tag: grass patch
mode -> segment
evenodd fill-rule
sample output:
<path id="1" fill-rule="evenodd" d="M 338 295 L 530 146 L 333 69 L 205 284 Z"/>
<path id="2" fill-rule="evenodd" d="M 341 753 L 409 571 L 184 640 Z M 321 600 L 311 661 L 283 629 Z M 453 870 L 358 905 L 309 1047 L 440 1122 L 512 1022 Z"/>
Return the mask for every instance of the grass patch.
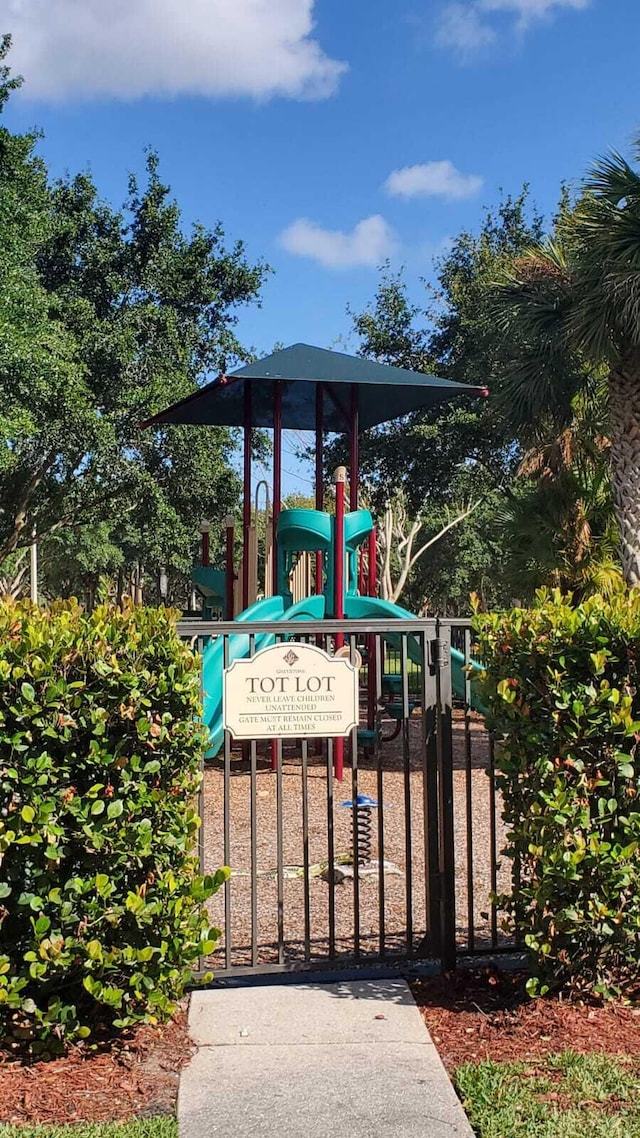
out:
<path id="1" fill-rule="evenodd" d="M 60 1126 L 51 1124 L 16 1127 L 0 1124 L 0 1138 L 178 1138 L 178 1127 L 175 1118 L 163 1117 L 144 1120 L 136 1120 L 124 1123 L 84 1123 Z"/>
<path id="2" fill-rule="evenodd" d="M 598 1054 L 582 1055 L 567 1052 L 528 1064 L 487 1062 L 463 1065 L 456 1073 L 456 1086 L 478 1138 L 640 1138 L 640 1073 L 637 1062 Z"/>

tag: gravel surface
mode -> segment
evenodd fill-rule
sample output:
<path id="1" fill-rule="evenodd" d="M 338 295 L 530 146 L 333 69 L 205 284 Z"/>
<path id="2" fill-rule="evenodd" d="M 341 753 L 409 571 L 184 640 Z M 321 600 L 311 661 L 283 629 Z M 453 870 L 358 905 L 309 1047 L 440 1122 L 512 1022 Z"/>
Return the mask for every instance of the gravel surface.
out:
<path id="1" fill-rule="evenodd" d="M 303 784 L 300 752 L 293 744 L 283 755 L 281 800 L 283 873 L 280 951 L 278 947 L 277 817 L 278 779 L 271 769 L 270 754 L 263 744 L 258 754 L 256 780 L 256 823 L 257 895 L 253 923 L 251 896 L 251 766 L 239 750 L 232 755 L 229 805 L 231 882 L 228 888 L 231 937 L 226 954 L 224 934 L 211 964 L 218 969 L 230 965 L 289 963 L 305 961 L 305 915 L 303 867 Z M 381 952 L 405 954 L 410 944 L 415 951 L 426 933 L 425 824 L 422 718 L 417 712 L 408 723 L 408 761 L 405 765 L 402 737 L 381 747 L 384 859 L 389 865 L 382 898 L 378 873 L 359 875 L 359 937 L 355 929 L 353 878 L 335 885 L 335 956 L 377 955 Z M 480 718 L 472 717 L 469 734 L 470 767 L 467 771 L 467 748 L 463 713 L 454 713 L 454 808 L 457 936 L 461 946 L 469 943 L 467 796 L 471 798 L 472 923 L 475 946 L 490 945 L 491 811 L 488 738 Z M 329 956 L 329 912 L 331 887 L 322 872 L 327 860 L 327 759 L 315 756 L 310 743 L 308 773 L 309 861 L 312 868 L 309 886 L 309 960 L 322 962 Z M 204 796 L 205 870 L 211 872 L 224 863 L 224 776 L 221 762 L 215 762 L 206 769 Z M 352 770 L 346 764 L 343 784 L 335 782 L 333 811 L 336 859 L 351 852 L 351 810 L 340 805 L 353 795 Z M 356 790 L 379 800 L 378 761 L 359 758 Z M 221 892 L 211 901 L 211 916 L 225 934 L 225 895 Z M 377 811 L 373 811 L 372 858 L 379 857 Z M 497 849 L 502 843 L 502 827 L 496 802 Z M 509 873 L 503 868 L 497 875 L 498 888 L 507 883 Z M 381 906 L 384 910 L 384 931 L 381 927 Z M 392 724 L 382 725 L 387 734 Z"/>

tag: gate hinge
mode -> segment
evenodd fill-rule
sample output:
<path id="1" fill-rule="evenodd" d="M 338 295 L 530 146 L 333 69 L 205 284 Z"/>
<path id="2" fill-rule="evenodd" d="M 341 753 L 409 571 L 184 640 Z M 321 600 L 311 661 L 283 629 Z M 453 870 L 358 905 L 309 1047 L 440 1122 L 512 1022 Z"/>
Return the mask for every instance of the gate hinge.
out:
<path id="1" fill-rule="evenodd" d="M 441 638 L 435 638 L 431 643 L 431 656 L 432 670 L 440 669 L 448 667 L 449 663 L 449 649 L 448 642 Z"/>

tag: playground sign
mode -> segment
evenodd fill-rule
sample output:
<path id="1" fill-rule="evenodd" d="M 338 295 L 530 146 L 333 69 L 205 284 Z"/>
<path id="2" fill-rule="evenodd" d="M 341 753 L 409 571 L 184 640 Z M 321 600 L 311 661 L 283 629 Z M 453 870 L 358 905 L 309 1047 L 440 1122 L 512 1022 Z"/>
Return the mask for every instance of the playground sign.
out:
<path id="1" fill-rule="evenodd" d="M 274 739 L 284 737 L 346 737 L 359 723 L 358 669 L 349 659 L 330 655 L 315 645 L 295 643 L 282 643 L 259 651 L 253 658 L 234 660 L 224 672 L 223 689 L 223 724 L 235 740 Z"/>

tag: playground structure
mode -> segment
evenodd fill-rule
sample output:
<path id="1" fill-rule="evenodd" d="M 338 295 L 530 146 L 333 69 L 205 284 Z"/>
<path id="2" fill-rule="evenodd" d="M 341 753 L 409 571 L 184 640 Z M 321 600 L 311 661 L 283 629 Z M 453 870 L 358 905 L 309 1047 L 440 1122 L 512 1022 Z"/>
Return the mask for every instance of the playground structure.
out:
<path id="1" fill-rule="evenodd" d="M 499 918 L 501 818 L 492 747 L 471 680 L 473 636 L 469 619 L 417 617 L 379 596 L 375 524 L 359 500 L 359 432 L 463 394 L 482 395 L 484 390 L 297 344 L 219 379 L 149 422 L 158 431 L 167 423 L 244 427 L 242 541 L 236 540 L 236 520 L 224 518 L 221 562 L 210 565 L 211 523 L 203 523 L 201 557 L 193 575 L 203 599 L 203 614 L 183 618 L 179 633 L 201 652 L 205 718 L 209 731 L 209 749 L 200 798 L 200 854 L 203 873 L 228 864 L 233 874 L 211 904 L 211 918 L 223 931 L 220 950 L 204 965 L 227 977 L 286 970 L 309 970 L 427 959 L 450 971 L 460 954 L 507 951 L 513 945 Z M 348 737 L 280 738 L 235 742 L 222 725 L 222 689 L 226 666 L 278 642 L 306 642 L 331 653 L 348 653 L 360 671 L 360 714 Z M 282 430 L 315 431 L 315 508 L 282 509 Z M 252 486 L 252 429 L 273 429 L 273 490 L 262 512 L 257 508 L 265 485 Z M 335 503 L 325 494 L 324 436 L 346 434 L 348 465 L 334 472 Z M 337 788 L 347 773 L 348 789 Z"/>
<path id="2" fill-rule="evenodd" d="M 216 610 L 239 625 L 335 619 L 404 621 L 415 619 L 414 614 L 378 596 L 376 530 L 370 511 L 359 509 L 359 431 L 464 394 L 485 395 L 487 390 L 304 345 L 299 343 L 219 379 L 150 420 L 147 427 L 170 423 L 211 424 L 244 427 L 242 553 L 237 573 L 234 563 L 235 520 L 225 519 L 225 568 L 213 568 L 209 561 L 209 523 L 203 523 L 201 565 L 194 569 L 193 580 L 203 599 L 203 617 L 209 620 Z M 223 649 L 223 639 L 210 639 L 203 647 L 204 720 L 210 732 L 209 757 L 214 757 L 222 745 L 222 681 L 224 665 L 274 643 L 277 631 L 255 634 L 239 629 Z M 315 509 L 282 510 L 282 431 L 288 428 L 315 431 Z M 264 580 L 258 585 L 258 494 L 263 482 L 252 496 L 251 430 L 261 427 L 273 428 L 273 494 L 270 513 L 267 487 Z M 380 718 L 383 711 L 393 719 L 396 708 L 393 676 L 382 676 L 386 697 L 382 706 L 375 689 L 376 644 L 371 636 L 364 645 L 366 662 L 366 721 L 357 734 L 362 748 L 375 748 L 381 739 Z M 347 471 L 340 467 L 335 476 L 335 514 L 324 511 L 324 438 L 326 433 L 344 432 L 349 440 L 348 501 L 346 495 Z M 466 688 L 462 653 L 451 650 L 453 688 L 460 696 Z M 408 638 L 409 659 L 418 669 L 426 666 L 418 641 Z M 335 740 L 335 777 L 343 779 L 344 740 Z M 384 644 L 397 645 L 398 637 L 389 631 Z M 334 648 L 341 648 L 344 634 L 336 634 Z"/>

